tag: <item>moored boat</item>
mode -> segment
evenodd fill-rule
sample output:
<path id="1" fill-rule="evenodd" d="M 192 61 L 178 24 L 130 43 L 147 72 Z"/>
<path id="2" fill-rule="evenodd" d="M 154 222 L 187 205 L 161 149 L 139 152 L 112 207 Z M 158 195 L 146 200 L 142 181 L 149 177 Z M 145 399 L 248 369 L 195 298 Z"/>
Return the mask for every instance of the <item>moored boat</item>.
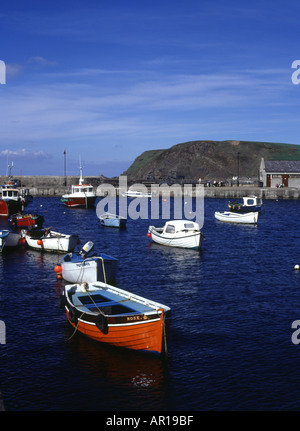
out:
<path id="1" fill-rule="evenodd" d="M 215 212 L 215 218 L 220 221 L 225 222 L 235 223 L 250 224 L 255 224 L 258 222 L 258 218 L 259 212 L 238 213 L 227 211 L 223 211 L 225 212 Z"/>
<path id="2" fill-rule="evenodd" d="M 48 228 L 42 229 L 33 229 L 23 232 L 27 245 L 31 248 L 43 251 L 56 252 L 70 252 L 74 250 L 79 241 L 79 238 L 77 234 L 65 234 L 57 232 Z"/>
<path id="3" fill-rule="evenodd" d="M 17 228 L 23 228 L 36 227 L 41 228 L 44 222 L 44 217 L 39 215 L 33 214 L 28 214 L 16 213 L 18 214 L 13 214 L 9 219 L 10 224 L 14 227 Z"/>
<path id="4" fill-rule="evenodd" d="M 90 241 L 84 245 L 79 253 L 69 253 L 62 257 L 61 262 L 61 275 L 64 280 L 73 283 L 80 283 L 87 282 L 89 283 L 98 281 L 111 282 L 116 279 L 116 275 L 118 266 L 118 259 L 115 258 L 105 253 L 91 253 L 94 244 Z"/>
<path id="5" fill-rule="evenodd" d="M 14 247 L 18 247 L 20 245 L 21 235 L 20 233 L 9 231 L 11 230 L 3 229 L 5 230 L 0 230 L 0 250 L 1 252 L 5 249 L 9 248 L 10 249 Z"/>
<path id="6" fill-rule="evenodd" d="M 242 202 L 230 201 L 229 200 L 228 207 L 231 212 L 245 213 L 252 212 L 261 212 L 262 210 L 263 204 L 262 199 L 257 197 L 258 196 L 250 195 L 252 196 L 244 197 L 242 198 Z"/>
<path id="7" fill-rule="evenodd" d="M 80 174 L 79 183 L 71 186 L 71 192 L 67 193 L 62 196 L 61 200 L 65 206 L 70 207 L 93 208 L 97 197 L 97 196 L 92 185 L 90 184 L 85 184 L 82 175 L 82 168 L 80 165 Z"/>
<path id="8" fill-rule="evenodd" d="M 150 192 L 143 192 L 129 189 L 128 191 L 124 192 L 121 193 L 122 197 L 137 198 L 135 197 L 142 198 L 150 198 L 152 197 L 152 193 Z"/>
<path id="9" fill-rule="evenodd" d="M 19 189 L 17 188 L 13 188 L 9 186 L 3 185 L 1 191 L 2 195 L 0 201 L 0 215 L 3 216 L 9 216 L 24 209 L 26 203 L 24 198 L 22 196 Z"/>
<path id="10" fill-rule="evenodd" d="M 147 236 L 157 243 L 163 245 L 167 246 L 184 248 L 195 249 L 200 249 L 204 236 L 200 230 L 199 224 L 195 222 L 186 220 L 174 220 L 166 222 L 164 226 L 159 228 L 154 226 L 149 226 Z"/>
<path id="11" fill-rule="evenodd" d="M 99 216 L 99 219 L 101 223 L 101 225 L 111 227 L 121 228 L 125 228 L 126 226 L 126 222 L 127 222 L 126 218 L 121 216 L 109 213 L 106 213 Z"/>
<path id="12" fill-rule="evenodd" d="M 32 197 L 29 193 L 29 189 L 21 188 L 19 180 L 13 178 L 11 174 L 11 170 L 12 166 L 9 166 L 9 174 L 7 180 L 1 186 L 0 211 L 0 216 L 9 216 L 20 211 L 23 211 L 26 206 L 32 201 Z"/>
<path id="13" fill-rule="evenodd" d="M 65 285 L 61 303 L 65 310 L 69 321 L 74 328 L 91 339 L 112 345 L 140 351 L 154 352 L 159 354 L 166 350 L 165 335 L 165 318 L 170 309 L 169 307 L 134 294 L 102 282 Z"/>

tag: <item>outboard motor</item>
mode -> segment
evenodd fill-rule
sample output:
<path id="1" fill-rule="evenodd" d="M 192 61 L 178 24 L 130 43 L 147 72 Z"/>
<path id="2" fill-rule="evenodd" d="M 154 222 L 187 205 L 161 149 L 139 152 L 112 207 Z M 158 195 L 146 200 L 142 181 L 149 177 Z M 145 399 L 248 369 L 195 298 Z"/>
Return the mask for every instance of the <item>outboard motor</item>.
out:
<path id="1" fill-rule="evenodd" d="M 79 254 L 84 258 L 86 257 L 89 252 L 93 249 L 94 245 L 95 244 L 91 241 L 89 241 L 81 248 L 83 249 L 81 249 Z"/>

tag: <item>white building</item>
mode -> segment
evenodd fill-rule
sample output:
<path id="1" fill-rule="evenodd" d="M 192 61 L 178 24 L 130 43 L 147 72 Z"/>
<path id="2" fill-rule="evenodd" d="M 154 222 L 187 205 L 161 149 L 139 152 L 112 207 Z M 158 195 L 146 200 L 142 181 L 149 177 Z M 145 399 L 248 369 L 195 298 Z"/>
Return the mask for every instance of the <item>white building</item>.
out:
<path id="1" fill-rule="evenodd" d="M 260 167 L 260 181 L 264 187 L 277 187 L 280 185 L 286 187 L 295 187 L 300 188 L 300 160 L 265 160 L 262 157 Z"/>

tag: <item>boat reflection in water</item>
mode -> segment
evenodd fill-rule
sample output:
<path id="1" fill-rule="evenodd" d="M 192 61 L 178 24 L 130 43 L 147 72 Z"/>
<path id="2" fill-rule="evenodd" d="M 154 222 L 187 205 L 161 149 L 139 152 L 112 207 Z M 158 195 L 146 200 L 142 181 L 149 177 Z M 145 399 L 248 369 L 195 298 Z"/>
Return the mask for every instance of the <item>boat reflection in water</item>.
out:
<path id="1" fill-rule="evenodd" d="M 66 329 L 65 338 L 69 339 L 68 348 L 72 363 L 80 363 L 80 374 L 85 376 L 85 387 L 90 400 L 89 410 L 101 410 L 104 405 L 106 410 L 136 410 L 136 398 L 138 390 L 139 402 L 145 405 L 145 410 L 161 410 L 162 406 L 162 400 L 166 398 L 165 390 L 166 386 L 165 377 L 168 366 L 168 361 L 151 355 L 146 355 L 140 352 L 124 349 L 91 340 L 78 334 L 73 335 L 73 329 L 66 325 Z M 65 394 L 71 400 L 74 406 L 74 394 Z M 81 387 L 81 397 L 86 396 Z M 93 390 L 93 397 L 89 396 Z"/>

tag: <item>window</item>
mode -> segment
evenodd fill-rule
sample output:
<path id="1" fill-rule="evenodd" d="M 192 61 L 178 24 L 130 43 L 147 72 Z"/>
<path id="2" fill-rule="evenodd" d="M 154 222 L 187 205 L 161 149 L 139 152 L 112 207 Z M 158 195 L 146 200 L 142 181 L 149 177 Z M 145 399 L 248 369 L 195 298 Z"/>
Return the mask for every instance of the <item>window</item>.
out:
<path id="1" fill-rule="evenodd" d="M 184 225 L 185 229 L 193 229 L 194 228 L 194 224 L 192 223 L 185 223 Z"/>
<path id="2" fill-rule="evenodd" d="M 167 225 L 166 229 L 166 233 L 175 233 L 175 226 L 173 225 Z"/>

